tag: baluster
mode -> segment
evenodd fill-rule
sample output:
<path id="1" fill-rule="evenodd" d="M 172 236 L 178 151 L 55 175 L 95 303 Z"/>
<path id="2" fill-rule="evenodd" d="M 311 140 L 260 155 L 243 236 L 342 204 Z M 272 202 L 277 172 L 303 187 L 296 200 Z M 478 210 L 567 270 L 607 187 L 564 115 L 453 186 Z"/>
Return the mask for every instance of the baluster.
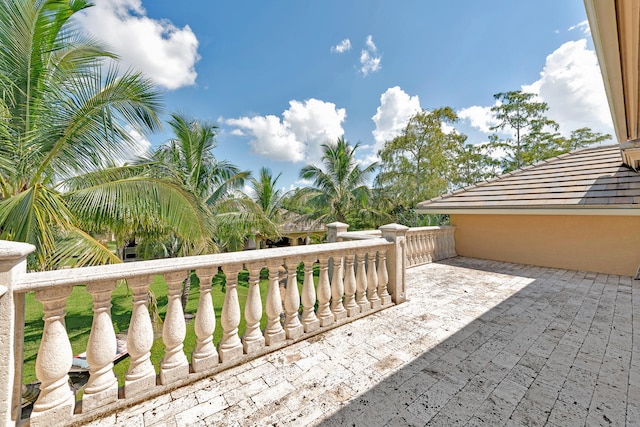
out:
<path id="1" fill-rule="evenodd" d="M 429 246 L 429 231 L 427 230 L 425 231 L 424 231 L 422 235 L 423 243 L 423 264 L 429 263 L 430 261 Z"/>
<path id="2" fill-rule="evenodd" d="M 426 236 L 424 231 L 420 231 L 418 236 L 419 238 L 419 250 L 420 254 L 419 259 L 420 264 L 423 264 L 427 262 L 426 249 Z"/>
<path id="3" fill-rule="evenodd" d="M 252 263 L 247 265 L 249 272 L 249 289 L 245 306 L 245 314 L 246 328 L 244 336 L 242 340 L 244 353 L 248 354 L 256 352 L 263 348 L 265 344 L 265 339 L 260 329 L 260 322 L 262 315 L 262 304 L 259 285 L 260 279 L 260 274 L 263 264 L 257 263 Z"/>
<path id="4" fill-rule="evenodd" d="M 443 259 L 449 258 L 450 256 L 450 248 L 449 231 L 447 228 L 443 228 Z"/>
<path id="5" fill-rule="evenodd" d="M 288 274 L 287 285 L 285 295 L 285 321 L 284 328 L 288 339 L 295 339 L 301 336 L 304 332 L 304 328 L 299 319 L 300 298 L 297 280 L 297 263 L 295 258 L 285 259 Z"/>
<path id="6" fill-rule="evenodd" d="M 279 289 L 281 300 L 281 306 L 283 309 L 285 305 L 286 291 L 286 287 L 288 278 L 287 275 L 287 271 L 284 265 L 280 265 L 278 268 L 278 273 L 279 273 L 278 277 Z M 282 309 L 281 314 L 284 318 L 284 312 Z M 283 323 L 284 319 L 281 319 L 281 323 Z"/>
<path id="7" fill-rule="evenodd" d="M 149 285 L 152 280 L 151 276 L 140 276 L 127 279 L 127 284 L 132 291 L 133 307 L 127 338 L 127 348 L 130 358 L 130 365 L 125 377 L 124 397 L 131 397 L 156 386 L 156 374 L 155 369 L 150 359 L 150 352 L 154 339 L 153 327 L 148 309 L 149 293 Z"/>
<path id="8" fill-rule="evenodd" d="M 415 240 L 416 236 L 415 233 L 411 233 L 406 236 L 407 258 L 408 263 L 410 267 L 415 265 Z"/>
<path id="9" fill-rule="evenodd" d="M 233 264 L 222 267 L 226 277 L 225 293 L 225 297 L 221 314 L 221 323 L 223 330 L 223 336 L 219 344 L 218 353 L 222 362 L 226 362 L 236 360 L 243 356 L 243 346 L 238 334 L 238 327 L 241 319 L 241 315 L 237 291 L 238 279 L 238 274 L 243 266 L 240 264 Z"/>
<path id="10" fill-rule="evenodd" d="M 118 384 L 113 369 L 113 360 L 117 350 L 117 342 L 110 311 L 111 307 L 111 294 L 116 285 L 115 280 L 88 284 L 86 290 L 92 295 L 94 316 L 87 346 L 86 355 L 90 376 L 83 395 L 82 412 L 86 413 L 103 405 L 114 402 L 118 399 Z"/>
<path id="11" fill-rule="evenodd" d="M 308 257 L 303 260 L 304 264 L 304 277 L 302 291 L 302 301 L 303 309 L 301 321 L 304 327 L 304 332 L 311 332 L 318 329 L 320 325 L 320 323 L 314 311 L 316 299 L 316 295 L 313 277 L 313 266 L 316 260 L 315 257 Z"/>
<path id="12" fill-rule="evenodd" d="M 183 311 L 181 301 L 182 288 L 184 280 L 190 280 L 187 273 L 183 272 L 166 273 L 164 277 L 167 284 L 167 296 L 168 298 L 167 309 L 163 326 L 163 333 L 162 337 L 165 348 L 165 354 L 160 366 L 160 383 L 164 385 L 187 377 L 189 373 L 189 365 L 188 360 L 183 350 L 183 344 L 186 334 L 186 325 Z"/>
<path id="13" fill-rule="evenodd" d="M 416 244 L 418 252 L 418 265 L 423 264 L 424 264 L 424 236 L 422 233 L 422 231 L 418 231 L 416 235 Z"/>
<path id="14" fill-rule="evenodd" d="M 449 245 L 448 246 L 449 250 L 448 257 L 453 257 L 457 256 L 457 254 L 455 248 L 455 228 L 451 227 L 447 229 L 448 237 L 447 241 Z"/>
<path id="15" fill-rule="evenodd" d="M 442 251 L 441 255 L 442 259 L 444 259 L 448 257 L 448 234 L 446 229 L 442 227 L 441 233 Z"/>
<path id="16" fill-rule="evenodd" d="M 434 261 L 434 246 L 435 248 L 434 239 L 434 234 L 432 230 L 427 231 L 427 262 L 431 263 L 432 262 Z"/>
<path id="17" fill-rule="evenodd" d="M 378 253 L 378 268 L 377 272 L 378 280 L 378 295 L 381 301 L 381 305 L 385 306 L 391 303 L 391 297 L 387 290 L 388 278 L 388 273 L 386 263 L 386 257 L 387 249 L 380 249 Z"/>
<path id="18" fill-rule="evenodd" d="M 420 254 L 420 235 L 419 231 L 415 231 L 413 237 L 412 241 L 413 251 L 413 255 L 412 257 L 414 266 L 418 265 L 421 263 Z"/>
<path id="19" fill-rule="evenodd" d="M 335 320 L 337 321 L 347 318 L 347 313 L 343 304 L 344 285 L 343 278 L 343 257 L 333 256 L 333 274 L 331 284 L 331 311 L 333 312 Z"/>
<path id="20" fill-rule="evenodd" d="M 359 305 L 361 314 L 371 310 L 371 305 L 366 296 L 367 286 L 366 262 L 367 256 L 366 252 L 357 252 L 357 263 L 356 286 L 356 303 Z"/>
<path id="21" fill-rule="evenodd" d="M 219 357 L 213 341 L 213 335 L 216 323 L 215 312 L 211 294 L 213 277 L 217 274 L 217 268 L 204 268 L 195 270 L 200 282 L 199 289 L 200 294 L 198 307 L 194 323 L 194 329 L 197 339 L 196 347 L 192 353 L 192 367 L 194 372 L 201 372 L 209 369 L 215 366 L 219 363 Z"/>
<path id="22" fill-rule="evenodd" d="M 435 248 L 434 255 L 435 261 L 438 261 L 442 259 L 442 250 L 443 246 L 442 235 L 442 231 L 439 227 L 435 232 Z"/>
<path id="23" fill-rule="evenodd" d="M 279 269 L 282 263 L 278 261 L 273 261 L 268 264 L 269 276 L 269 284 L 266 304 L 267 326 L 264 332 L 265 342 L 267 346 L 275 344 L 283 341 L 287 338 L 280 322 L 280 315 L 282 312 L 282 302 L 279 283 Z"/>
<path id="24" fill-rule="evenodd" d="M 438 261 L 438 250 L 439 246 L 438 235 L 438 231 L 436 227 L 435 226 L 432 232 L 432 237 L 433 245 L 432 258 L 433 262 Z"/>
<path id="25" fill-rule="evenodd" d="M 30 424 L 32 426 L 47 426 L 55 424 L 62 424 L 72 417 L 75 404 L 75 397 L 69 386 L 68 372 L 72 364 L 72 349 L 67 334 L 65 323 L 65 310 L 66 301 L 72 290 L 70 286 L 35 291 L 35 298 L 43 304 L 43 312 L 44 328 L 42 338 L 36 360 L 36 376 L 41 383 L 39 396 L 33 407 Z"/>
<path id="26" fill-rule="evenodd" d="M 317 290 L 318 306 L 317 317 L 319 318 L 321 327 L 328 326 L 334 323 L 334 316 L 330 309 L 331 289 L 328 272 L 328 257 L 322 254 L 319 258 L 320 273 Z"/>
<path id="27" fill-rule="evenodd" d="M 367 296 L 373 310 L 381 306 L 381 302 L 378 296 L 377 291 L 377 287 L 378 283 L 376 267 L 376 252 L 374 251 L 368 254 L 369 261 L 367 271 L 367 281 L 368 283 Z"/>
<path id="28" fill-rule="evenodd" d="M 344 305 L 348 316 L 352 317 L 360 313 L 360 306 L 356 302 L 355 296 L 356 290 L 356 281 L 354 269 L 354 262 L 355 254 L 348 254 L 346 258 L 344 280 L 344 291 L 345 295 L 344 300 Z"/>

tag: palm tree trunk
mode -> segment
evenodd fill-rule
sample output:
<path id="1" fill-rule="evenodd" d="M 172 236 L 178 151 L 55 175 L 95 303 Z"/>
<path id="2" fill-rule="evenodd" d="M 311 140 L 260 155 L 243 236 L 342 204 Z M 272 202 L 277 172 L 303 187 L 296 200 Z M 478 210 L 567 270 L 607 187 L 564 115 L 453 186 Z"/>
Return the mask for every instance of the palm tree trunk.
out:
<path id="1" fill-rule="evenodd" d="M 188 277 L 183 281 L 183 285 L 181 297 L 181 301 L 183 312 L 184 313 L 186 313 L 186 305 L 187 305 L 190 293 L 191 283 L 191 272 Z"/>

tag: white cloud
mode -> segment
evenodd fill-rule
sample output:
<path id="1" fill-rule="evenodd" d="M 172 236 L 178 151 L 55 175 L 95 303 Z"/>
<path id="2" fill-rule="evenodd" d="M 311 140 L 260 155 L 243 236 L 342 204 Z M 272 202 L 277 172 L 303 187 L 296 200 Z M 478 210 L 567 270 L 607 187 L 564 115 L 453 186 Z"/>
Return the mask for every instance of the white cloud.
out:
<path id="1" fill-rule="evenodd" d="M 295 182 L 295 183 L 290 186 L 290 190 L 301 187 L 307 187 L 312 185 L 313 183 L 313 181 L 306 179 L 300 179 L 296 181 Z"/>
<path id="2" fill-rule="evenodd" d="M 523 91 L 535 93 L 549 105 L 548 117 L 558 122 L 564 134 L 568 134 L 573 130 L 583 127 L 589 127 L 595 131 L 613 133 L 613 127 L 603 82 L 596 55 L 594 51 L 588 49 L 586 39 L 566 42 L 546 58 L 546 62 L 543 70 L 540 74 L 540 79 L 530 85 L 522 86 Z"/>
<path id="3" fill-rule="evenodd" d="M 331 52 L 334 53 L 343 53 L 350 50 L 351 48 L 351 43 L 349 39 L 348 38 L 343 40 L 337 45 L 332 47 L 331 48 Z"/>
<path id="4" fill-rule="evenodd" d="M 237 128 L 232 131 L 236 135 L 240 132 L 254 137 L 249 143 L 253 153 L 276 160 L 295 162 L 319 163 L 322 153 L 321 144 L 334 142 L 345 133 L 342 124 L 346 117 L 346 110 L 342 108 L 336 108 L 335 104 L 311 98 L 303 102 L 293 100 L 289 102 L 290 107 L 282 113 L 282 120 L 274 115 L 247 117 L 243 117 L 236 119 L 227 119 L 224 123 Z"/>
<path id="5" fill-rule="evenodd" d="M 368 74 L 379 71 L 381 68 L 381 57 L 377 53 L 377 48 L 372 39 L 372 35 L 368 35 L 366 41 L 366 48 L 361 51 L 360 60 L 361 66 L 360 70 L 365 78 Z"/>
<path id="6" fill-rule="evenodd" d="M 472 127 L 474 127 L 485 133 L 491 133 L 490 127 L 494 126 L 498 123 L 495 118 L 490 106 L 473 106 L 465 108 L 458 111 L 458 117 L 461 119 L 465 119 L 469 121 Z"/>
<path id="7" fill-rule="evenodd" d="M 488 155 L 492 158 L 498 160 L 503 159 L 507 157 L 507 152 L 504 148 L 491 146 L 491 141 L 484 141 L 476 145 L 481 148 L 481 151 L 483 154 Z"/>
<path id="8" fill-rule="evenodd" d="M 197 74 L 194 67 L 200 57 L 197 52 L 198 40 L 188 25 L 178 28 L 168 20 L 157 20 L 148 18 L 140 0 L 96 0 L 95 5 L 78 14 L 78 21 L 84 30 L 108 44 L 111 49 L 120 56 L 122 65 L 141 71 L 159 85 L 169 89 L 174 89 L 194 84 Z"/>
<path id="9" fill-rule="evenodd" d="M 242 192 L 248 196 L 253 199 L 255 199 L 257 195 L 255 190 L 251 185 L 247 184 L 245 184 L 243 188 Z"/>
<path id="10" fill-rule="evenodd" d="M 584 127 L 588 127 L 595 131 L 613 134 L 613 127 L 602 79 L 595 52 L 588 49 L 586 39 L 571 41 L 565 43 L 548 56 L 539 80 L 521 87 L 522 91 L 536 94 L 538 99 L 547 103 L 549 108 L 546 116 L 558 123 L 563 134 L 567 135 L 573 130 Z M 459 117 L 469 120 L 470 125 L 485 133 L 491 133 L 489 128 L 496 124 L 495 117 L 490 110 L 491 106 L 474 106 L 462 109 L 458 113 Z"/>
<path id="11" fill-rule="evenodd" d="M 588 20 L 585 20 L 581 22 L 568 28 L 568 31 L 578 30 L 582 32 L 585 35 L 590 36 L 591 32 Z"/>
<path id="12" fill-rule="evenodd" d="M 420 102 L 418 96 L 410 96 L 399 87 L 395 86 L 386 90 L 380 97 L 380 105 L 377 109 L 376 113 L 372 118 L 376 126 L 372 133 L 373 133 L 375 144 L 373 148 L 375 153 L 381 149 L 386 141 L 390 140 L 399 135 L 405 127 L 409 119 L 421 110 Z"/>

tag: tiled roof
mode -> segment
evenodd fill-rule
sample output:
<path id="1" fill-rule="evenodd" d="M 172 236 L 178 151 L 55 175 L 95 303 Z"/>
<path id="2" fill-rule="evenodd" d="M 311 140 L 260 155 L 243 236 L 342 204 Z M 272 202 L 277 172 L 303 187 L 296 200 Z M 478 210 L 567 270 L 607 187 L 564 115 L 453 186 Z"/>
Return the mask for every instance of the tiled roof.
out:
<path id="1" fill-rule="evenodd" d="M 609 145 L 574 151 L 501 176 L 418 204 L 417 209 L 421 211 L 446 213 L 464 210 L 505 209 L 564 209 L 568 208 L 591 209 L 631 208 L 640 209 L 640 174 L 624 166 L 621 159 L 619 145 Z"/>

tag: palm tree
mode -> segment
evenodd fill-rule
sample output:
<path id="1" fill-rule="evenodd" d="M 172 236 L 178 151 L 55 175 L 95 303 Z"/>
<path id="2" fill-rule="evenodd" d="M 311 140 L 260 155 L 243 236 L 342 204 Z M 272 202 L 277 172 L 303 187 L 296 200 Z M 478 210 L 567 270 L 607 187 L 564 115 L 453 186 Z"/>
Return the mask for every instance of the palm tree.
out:
<path id="1" fill-rule="evenodd" d="M 259 229 L 265 229 L 272 233 L 275 226 L 266 220 L 253 201 L 240 192 L 250 175 L 250 171 L 240 171 L 238 167 L 227 161 L 218 161 L 213 154 L 217 127 L 213 123 L 187 118 L 184 114 L 172 113 L 169 124 L 175 136 L 151 154 L 151 159 L 163 169 L 163 174 L 174 177 L 206 207 L 206 215 L 211 228 L 206 244 L 193 245 L 173 233 L 165 234 L 157 234 L 155 239 L 146 238 L 144 244 L 162 248 L 164 256 L 192 255 L 215 252 L 221 250 L 241 250 L 248 235 Z M 187 279 L 184 283 L 182 300 L 185 305 L 189 295 L 191 281 Z"/>
<path id="2" fill-rule="evenodd" d="M 122 73 L 116 68 L 117 57 L 98 42 L 83 35 L 73 24 L 73 15 L 91 5 L 85 0 L 3 0 L 0 4 L 0 147 L 0 239 L 30 242 L 36 246 L 35 259 L 37 268 L 49 268 L 57 265 L 98 264 L 120 260 L 93 236 L 93 232 L 106 231 L 124 233 L 137 229 L 170 228 L 187 239 L 200 240 L 207 230 L 201 219 L 201 206 L 181 185 L 153 177 L 147 165 L 117 166 L 114 159 L 126 159 L 137 146 L 130 130 L 145 134 L 159 128 L 160 97 L 149 80 L 134 71 Z"/>
<path id="3" fill-rule="evenodd" d="M 182 247 L 181 255 L 211 252 L 221 250 L 237 250 L 242 248 L 246 236 L 261 226 L 262 215 L 256 205 L 240 191 L 250 176 L 250 171 L 240 171 L 238 167 L 227 161 L 218 161 L 213 154 L 217 126 L 205 121 L 190 119 L 181 114 L 173 113 L 169 122 L 175 136 L 152 153 L 152 159 L 165 167 L 164 174 L 176 177 L 186 189 L 196 196 L 207 208 L 208 214 L 215 227 L 215 232 L 210 235 L 211 239 L 207 247 Z"/>
<path id="4" fill-rule="evenodd" d="M 274 177 L 270 169 L 262 167 L 259 172 L 259 179 L 251 178 L 250 183 L 254 202 L 263 214 L 265 220 L 269 222 L 266 227 L 262 227 L 259 234 L 260 238 L 256 239 L 257 247 L 260 247 L 260 240 L 275 239 L 280 237 L 280 226 L 285 219 L 286 212 L 283 208 L 283 202 L 288 195 L 287 193 L 277 187 L 277 182 L 281 175 L 281 173 Z"/>
<path id="5" fill-rule="evenodd" d="M 345 222 L 349 216 L 358 216 L 367 211 L 366 202 L 371 193 L 366 183 L 377 166 L 377 162 L 362 168 L 355 159 L 355 152 L 359 145 L 351 146 L 343 138 L 339 138 L 335 144 L 323 144 L 322 168 L 314 165 L 306 165 L 300 172 L 301 178 L 313 181 L 313 186 L 303 190 L 302 193 L 307 200 L 312 203 L 315 209 L 309 216 L 320 222 L 329 222 L 334 221 Z"/>

